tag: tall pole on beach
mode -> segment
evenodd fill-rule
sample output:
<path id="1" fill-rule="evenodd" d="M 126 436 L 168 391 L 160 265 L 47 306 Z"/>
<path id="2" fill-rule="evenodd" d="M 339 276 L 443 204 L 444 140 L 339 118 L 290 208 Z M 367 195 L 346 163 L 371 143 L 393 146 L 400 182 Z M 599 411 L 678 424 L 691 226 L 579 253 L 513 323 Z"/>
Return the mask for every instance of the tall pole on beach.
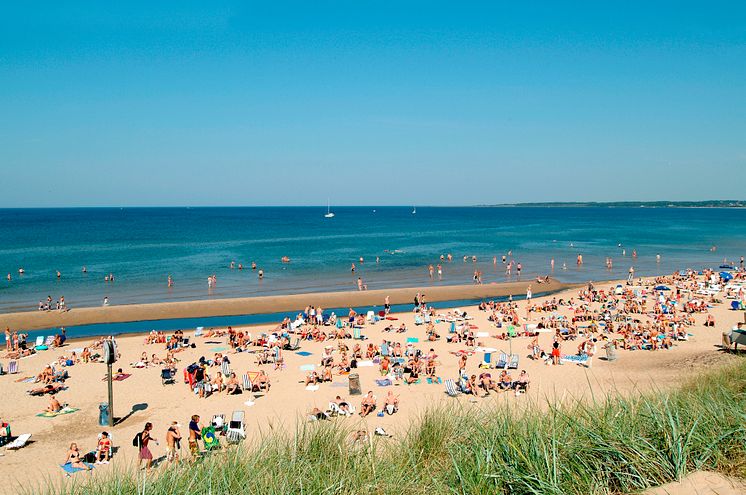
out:
<path id="1" fill-rule="evenodd" d="M 108 365 L 108 395 L 109 413 L 108 422 L 110 427 L 114 426 L 113 400 L 113 384 L 112 369 L 112 365 L 110 362 Z"/>

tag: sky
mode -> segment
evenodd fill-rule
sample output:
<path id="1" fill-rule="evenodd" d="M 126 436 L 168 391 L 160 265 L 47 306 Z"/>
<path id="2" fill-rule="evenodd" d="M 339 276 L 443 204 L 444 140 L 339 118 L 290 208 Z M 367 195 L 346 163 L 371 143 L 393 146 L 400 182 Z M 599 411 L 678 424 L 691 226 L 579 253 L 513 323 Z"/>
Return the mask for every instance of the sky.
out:
<path id="1" fill-rule="evenodd" d="M 460 205 L 544 201 L 590 201 L 742 199 L 746 165 L 746 3 L 740 2 L 413 2 L 181 2 L 10 2 L 0 16 L 0 207 L 203 205 L 321 205 L 330 200 L 333 205 Z"/>

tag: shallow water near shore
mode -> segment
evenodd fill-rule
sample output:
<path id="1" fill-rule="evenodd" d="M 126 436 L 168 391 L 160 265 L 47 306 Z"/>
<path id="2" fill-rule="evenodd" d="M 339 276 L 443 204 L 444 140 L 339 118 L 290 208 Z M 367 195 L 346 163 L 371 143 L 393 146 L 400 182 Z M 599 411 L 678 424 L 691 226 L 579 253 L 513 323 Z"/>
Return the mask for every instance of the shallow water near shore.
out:
<path id="1" fill-rule="evenodd" d="M 639 275 L 665 274 L 686 267 L 717 267 L 725 258 L 737 261 L 746 249 L 746 209 L 625 208 L 419 207 L 414 215 L 411 207 L 333 207 L 335 218 L 324 219 L 325 207 L 0 209 L 0 274 L 10 273 L 13 280 L 0 282 L 0 312 L 35 310 L 39 300 L 64 296 L 69 307 L 97 306 L 107 295 L 113 304 L 125 304 L 280 294 L 320 292 L 354 289 L 359 275 L 370 289 L 408 287 L 419 284 L 446 285 L 470 283 L 475 268 L 484 272 L 484 283 L 516 280 L 516 274 L 507 279 L 501 256 L 512 250 L 512 259 L 523 264 L 523 279 L 550 273 L 549 260 L 555 258 L 554 277 L 566 283 L 625 278 L 631 264 Z M 426 265 L 438 263 L 440 254 L 453 253 L 453 263 L 443 263 L 443 280 L 429 280 Z M 218 286 L 208 291 L 207 276 L 216 274 Z M 266 275 L 262 281 L 250 267 L 253 260 Z M 244 270 L 230 269 L 231 260 L 244 265 Z M 605 268 L 605 257 L 613 258 L 613 270 Z M 477 263 L 463 262 L 463 256 L 477 256 Z M 176 283 L 170 290 L 165 282 L 170 274 Z M 113 272 L 116 282 L 104 282 L 104 276 Z M 582 253 L 585 263 L 579 268 L 574 261 Z M 290 256 L 291 263 L 281 263 L 281 256 Z M 358 266 L 354 274 L 349 270 L 352 262 Z M 26 273 L 19 276 L 18 267 L 23 267 Z M 492 256 L 499 257 L 494 267 Z"/>

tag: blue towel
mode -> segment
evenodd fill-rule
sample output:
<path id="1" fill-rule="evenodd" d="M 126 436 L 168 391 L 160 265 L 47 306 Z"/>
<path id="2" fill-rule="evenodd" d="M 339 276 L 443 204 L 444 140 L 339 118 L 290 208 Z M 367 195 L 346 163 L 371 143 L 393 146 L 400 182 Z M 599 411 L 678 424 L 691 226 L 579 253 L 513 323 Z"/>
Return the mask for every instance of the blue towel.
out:
<path id="1" fill-rule="evenodd" d="M 377 385 L 383 387 L 392 385 L 392 381 L 389 379 L 377 379 L 375 381 Z"/>
<path id="2" fill-rule="evenodd" d="M 295 353 L 300 356 L 309 356 L 313 354 L 311 352 L 303 351 L 299 351 Z"/>
<path id="3" fill-rule="evenodd" d="M 59 466 L 66 472 L 70 474 L 80 471 L 85 471 L 83 470 L 85 469 L 72 467 L 71 463 L 67 463 Z M 89 463 L 83 463 L 90 468 L 94 468 L 94 465 Z"/>

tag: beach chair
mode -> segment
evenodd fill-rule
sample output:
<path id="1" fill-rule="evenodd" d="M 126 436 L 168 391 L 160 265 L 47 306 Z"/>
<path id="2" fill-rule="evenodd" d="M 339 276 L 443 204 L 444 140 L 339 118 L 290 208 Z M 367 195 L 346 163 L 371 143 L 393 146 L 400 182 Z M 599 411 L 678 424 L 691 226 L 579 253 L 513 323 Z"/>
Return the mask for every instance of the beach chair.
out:
<path id="1" fill-rule="evenodd" d="M 9 450 L 16 450 L 24 447 L 32 435 L 27 433 L 28 434 L 23 434 L 19 436 L 12 442 L 6 445 L 5 448 Z"/>
<path id="2" fill-rule="evenodd" d="M 201 327 L 196 327 L 195 334 L 194 332 L 194 337 L 198 337 L 202 336 L 204 328 L 204 327 L 199 326 Z"/>
<path id="3" fill-rule="evenodd" d="M 296 337 L 294 342 L 291 344 L 290 344 L 289 348 L 291 351 L 295 351 L 299 349 L 300 349 L 300 338 L 298 337 Z"/>
<path id="4" fill-rule="evenodd" d="M 243 390 L 246 391 L 251 392 L 253 387 L 250 379 L 248 374 L 244 374 L 242 378 L 242 382 Z"/>
<path id="5" fill-rule="evenodd" d="M 233 411 L 232 416 L 226 431 L 228 442 L 236 444 L 246 438 L 244 419 L 244 410 Z"/>
<path id="6" fill-rule="evenodd" d="M 415 316 L 415 322 L 414 320 L 415 325 L 422 325 L 424 322 L 421 316 L 420 315 L 416 315 L 418 316 Z"/>
<path id="7" fill-rule="evenodd" d="M 231 374 L 231 370 L 230 363 L 226 361 L 223 361 L 221 367 L 222 373 L 225 377 L 229 377 Z"/>
<path id="8" fill-rule="evenodd" d="M 45 340 L 43 345 L 47 346 L 48 347 L 52 345 L 55 337 L 52 335 L 48 336 L 47 336 Z"/>
<path id="9" fill-rule="evenodd" d="M 508 363 L 508 355 L 505 353 L 501 352 L 498 357 L 498 359 L 495 365 L 495 369 L 504 369 L 507 367 Z"/>
<path id="10" fill-rule="evenodd" d="M 510 358 L 510 360 L 508 364 L 508 369 L 518 369 L 519 363 L 519 355 L 517 354 L 512 354 Z"/>
<path id="11" fill-rule="evenodd" d="M 175 384 L 175 378 L 171 369 L 166 368 L 161 370 L 161 374 L 162 384 L 164 386 L 167 384 Z"/>
<path id="12" fill-rule="evenodd" d="M 44 337 L 42 336 L 38 336 L 35 341 L 35 347 L 39 347 L 44 345 Z"/>
<path id="13" fill-rule="evenodd" d="M 375 313 L 371 310 L 369 310 L 366 314 L 366 320 L 370 323 L 375 323 Z"/>
<path id="14" fill-rule="evenodd" d="M 459 391 L 454 380 L 452 379 L 447 379 L 444 381 L 445 389 L 446 393 L 451 397 L 455 397 L 459 395 Z"/>
<path id="15" fill-rule="evenodd" d="M 18 362 L 14 360 L 12 360 L 8 362 L 8 374 L 15 374 L 19 372 Z"/>
<path id="16" fill-rule="evenodd" d="M 185 348 L 190 346 L 190 339 L 188 338 L 183 338 L 180 346 Z"/>
<path id="17" fill-rule="evenodd" d="M 353 328 L 353 339 L 358 340 L 364 340 L 364 338 L 366 337 L 362 336 L 362 329 L 358 327 L 354 327 L 356 328 Z"/>

